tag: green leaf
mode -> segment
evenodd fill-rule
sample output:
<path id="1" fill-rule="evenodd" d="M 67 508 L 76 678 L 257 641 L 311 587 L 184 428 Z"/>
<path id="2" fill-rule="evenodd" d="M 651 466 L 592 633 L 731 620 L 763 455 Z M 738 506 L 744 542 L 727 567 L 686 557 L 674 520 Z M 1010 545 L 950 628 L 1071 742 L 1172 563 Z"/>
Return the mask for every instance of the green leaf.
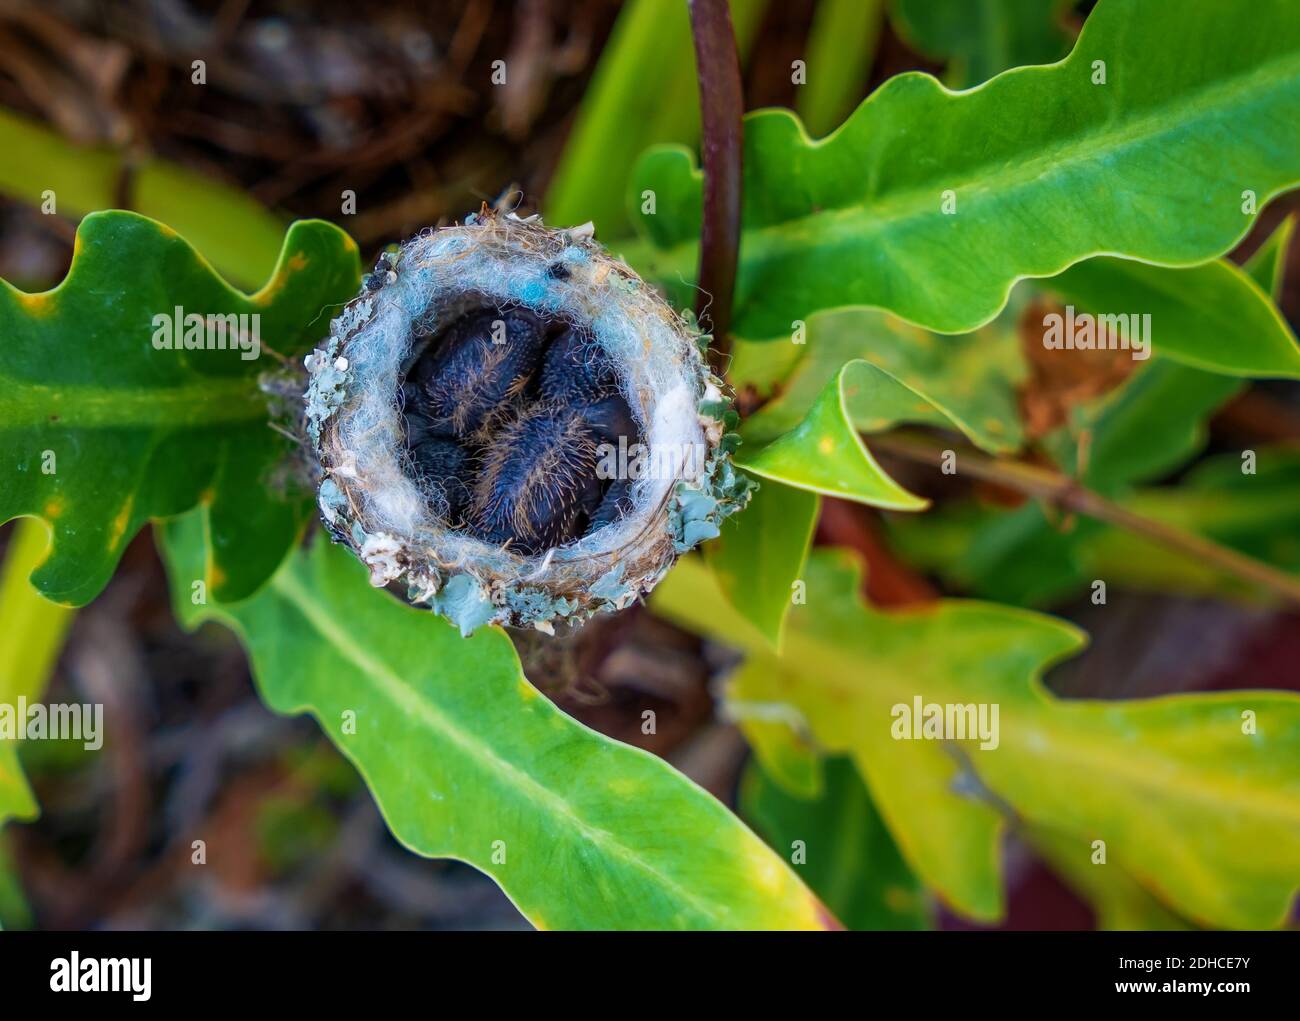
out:
<path id="1" fill-rule="evenodd" d="M 1050 63 L 1062 57 L 1068 48 L 1069 36 L 1063 26 L 1068 0 L 893 0 L 893 22 L 900 35 L 914 48 L 933 59 L 949 61 L 945 81 L 954 88 L 969 88 L 1015 66 Z"/>
<path id="2" fill-rule="evenodd" d="M 11 466 L 10 481 L 0 493 L 0 521 L 27 514 L 46 520 L 53 533 L 51 553 L 32 578 L 44 597 L 76 606 L 92 599 L 106 583 L 127 543 L 150 518 L 174 515 L 201 503 L 207 507 L 214 548 L 208 586 L 222 599 L 245 596 L 268 577 L 300 530 L 311 505 L 298 494 L 277 495 L 271 474 L 289 454 L 288 442 L 268 425 L 268 401 L 257 384 L 270 359 L 245 359 L 241 350 L 158 350 L 154 345 L 156 315 L 257 315 L 263 348 L 292 358 L 328 331 L 331 306 L 349 299 L 360 283 L 357 247 L 341 230 L 319 220 L 296 223 L 287 233 L 277 271 L 261 290 L 248 296 L 228 286 L 186 242 L 168 228 L 132 213 L 113 212 L 88 215 L 79 228 L 72 266 L 65 280 L 51 291 L 30 295 L 0 283 L 0 459 Z"/>
<path id="3" fill-rule="evenodd" d="M 1103 254 L 1171 266 L 1199 264 L 1227 252 L 1251 228 L 1242 193 L 1252 192 L 1257 206 L 1300 182 L 1300 146 L 1278 144 L 1300 106 L 1300 24 L 1288 0 L 1261 0 L 1247 9 L 1216 0 L 1100 0 L 1069 57 L 1057 65 L 1014 69 L 972 92 L 952 93 L 928 75 L 907 73 L 888 80 L 831 138 L 813 144 L 790 112 L 763 110 L 745 123 L 745 205 L 734 331 L 757 340 L 787 333 L 790 322 L 819 310 L 852 305 L 877 306 L 939 332 L 967 332 L 994 317 L 1019 278 L 1054 276 L 1080 260 Z M 682 300 L 695 273 L 701 179 L 684 150 L 658 150 L 639 166 L 634 186 L 656 191 L 659 212 L 643 219 L 654 246 L 625 246 L 624 255 Z M 1096 61 L 1105 62 L 1106 84 L 1093 84 Z M 945 198 L 956 201 L 955 212 L 944 213 Z"/>
<path id="4" fill-rule="evenodd" d="M 660 143 L 695 144 L 700 132 L 700 110 L 693 44 L 686 5 L 658 0 L 631 0 L 622 10 L 588 86 L 572 132 L 551 181 L 542 206 L 547 222 L 558 225 L 576 225 L 591 220 L 602 239 L 628 235 L 631 225 L 625 187 L 637 158 L 647 147 Z M 769 0 L 730 0 L 733 25 L 742 59 L 756 35 Z"/>
<path id="5" fill-rule="evenodd" d="M 731 516 L 722 523 L 720 536 L 705 546 L 705 557 L 728 601 L 761 630 L 774 648 L 779 648 L 785 617 L 792 602 L 792 588 L 805 562 L 820 504 L 816 494 L 770 481 L 758 487 L 744 513 Z"/>
<path id="6" fill-rule="evenodd" d="M 1149 353 L 1153 351 L 1187 365 L 1233 376 L 1300 378 L 1300 348 L 1292 331 L 1267 294 L 1245 271 L 1224 259 L 1189 268 L 1172 269 L 1113 258 L 1097 258 L 1081 262 L 1046 282 L 1045 286 L 1083 311 L 1099 315 L 1150 315 Z"/>
<path id="7" fill-rule="evenodd" d="M 129 170 L 131 207 L 152 218 L 170 225 L 194 244 L 223 275 L 241 285 L 254 285 L 267 278 L 275 268 L 285 225 L 241 190 L 161 160 L 129 156 L 117 149 L 79 147 L 38 123 L 7 110 L 0 110 L 0 148 L 7 156 L 0 164 L 0 192 L 40 208 L 52 192 L 59 215 L 78 217 L 120 204 L 119 185 Z"/>
<path id="8" fill-rule="evenodd" d="M 1211 925 L 1248 928 L 1280 926 L 1298 888 L 1294 862 L 1300 859 L 1300 698 L 1288 692 L 1241 691 L 1118 702 L 1060 700 L 1047 692 L 1039 679 L 1048 665 L 1078 650 L 1084 638 L 1073 626 L 1051 618 L 998 605 L 946 600 L 921 609 L 886 614 L 862 604 L 860 566 L 846 551 L 815 551 L 808 561 L 808 603 L 792 611 L 785 651 L 772 670 L 747 672 L 739 699 L 789 706 L 807 722 L 822 748 L 851 755 L 905 857 L 923 879 L 959 910 L 979 918 L 995 918 L 1002 909 L 997 847 L 1004 824 L 1003 805 L 1028 823 L 1107 843 L 1107 857 L 1184 914 Z M 743 644 L 746 636 L 721 634 L 717 621 L 696 609 L 718 598 L 710 575 L 688 559 L 655 591 L 654 609 L 687 627 Z M 949 740 L 898 739 L 903 716 L 919 699 L 924 706 L 997 708 L 996 742 L 949 734 Z"/>
<path id="9" fill-rule="evenodd" d="M 870 75 L 882 25 L 882 0 L 820 0 L 814 11 L 807 46 L 807 82 L 798 89 L 797 109 L 812 135 L 820 136 L 830 133 L 854 107 L 863 94 Z"/>
<path id="10" fill-rule="evenodd" d="M 1258 285 L 1277 302 L 1281 300 L 1288 255 L 1297 219 L 1296 214 L 1290 214 L 1265 240 L 1246 262 L 1245 270 Z"/>
<path id="11" fill-rule="evenodd" d="M 825 387 L 803 420 L 791 430 L 762 446 L 746 434 L 747 442 L 735 459 L 737 465 L 749 472 L 793 487 L 896 510 L 920 510 L 929 503 L 904 489 L 885 473 L 864 444 L 849 410 L 850 400 L 874 409 L 881 423 L 878 428 L 897 421 L 920 421 L 947 425 L 947 417 L 923 397 L 874 365 L 858 360 L 845 365 Z"/>
<path id="12" fill-rule="evenodd" d="M 736 721 L 749 745 L 771 781 L 793 796 L 804 799 L 817 798 L 823 790 L 822 761 L 811 739 L 796 732 L 786 723 L 771 719 L 743 717 Z M 739 669 L 748 669 L 760 661 L 755 658 L 746 661 Z"/>
<path id="13" fill-rule="evenodd" d="M 958 429 L 978 446 L 995 453 L 1017 449 L 1023 440 L 1016 393 L 1026 374 L 1015 325 L 1022 304 L 1017 300 L 993 322 L 972 333 L 955 336 L 939 336 L 881 312 L 852 310 L 815 315 L 806 325 L 804 344 L 738 341 L 730 376 L 737 388 L 750 385 L 763 391 L 780 382 L 780 394 L 745 422 L 745 437 L 755 441 L 770 440 L 797 426 L 826 385 L 849 361 L 864 359 L 920 395 L 942 412 L 942 417 L 919 419 Z M 918 420 L 876 405 L 874 392 L 850 394 L 847 407 L 857 429 L 873 433 L 901 421 Z"/>
<path id="14" fill-rule="evenodd" d="M 1047 438 L 1046 445 L 1064 470 L 1080 478 L 1091 487 L 1107 493 L 1120 492 L 1127 486 L 1161 477 L 1186 462 L 1204 448 L 1208 436 L 1207 419 L 1243 387 L 1240 381 L 1227 376 L 1213 374 L 1158 358 L 1137 371 L 1126 383 L 1090 406 L 1074 409 L 1068 429 L 1059 430 Z M 1086 463 L 1078 463 L 1079 436 L 1087 432 Z"/>
<path id="15" fill-rule="evenodd" d="M 1116 931 L 1173 931 L 1193 928 L 1187 921 L 1170 911 L 1120 867 L 1108 862 L 1097 862 L 1092 840 L 1068 836 L 1042 828 L 1031 828 L 1024 834 L 1029 843 L 1065 883 L 1093 906 L 1098 929 Z"/>
<path id="16" fill-rule="evenodd" d="M 42 598 L 30 585 L 28 578 L 45 557 L 49 542 L 48 530 L 35 520 L 25 518 L 16 522 L 6 549 L 0 580 L 0 635 L 10 636 L 0 646 L 0 705 L 16 706 L 20 696 L 31 703 L 42 697 L 73 615 L 72 611 Z M 21 769 L 17 742 L 0 737 L 0 829 L 9 818 L 32 819 L 38 814 L 38 807 Z"/>
<path id="17" fill-rule="evenodd" d="M 849 929 L 857 930 L 917 930 L 930 928 L 924 891 L 905 863 L 849 759 L 834 756 L 825 762 L 825 789 L 814 801 L 791 796 L 752 763 L 741 782 L 741 812 L 754 823 L 777 853 L 795 861 L 796 872 Z M 802 854 L 802 865 L 794 856 Z"/>
<path id="18" fill-rule="evenodd" d="M 259 594 L 234 605 L 191 606 L 187 596 L 205 558 L 202 522 L 194 514 L 167 524 L 164 544 L 178 615 L 187 620 L 217 619 L 236 629 L 249 653 L 259 690 L 271 708 L 284 713 L 310 712 L 361 773 L 396 837 L 417 854 L 465 860 L 494 878 L 528 919 L 540 928 L 817 928 L 827 923 L 824 910 L 784 863 L 717 801 L 658 758 L 599 735 L 568 717 L 527 683 L 510 640 L 498 629 L 483 629 L 467 640 L 445 621 L 370 587 L 364 567 L 345 550 L 322 541 L 294 553 Z"/>

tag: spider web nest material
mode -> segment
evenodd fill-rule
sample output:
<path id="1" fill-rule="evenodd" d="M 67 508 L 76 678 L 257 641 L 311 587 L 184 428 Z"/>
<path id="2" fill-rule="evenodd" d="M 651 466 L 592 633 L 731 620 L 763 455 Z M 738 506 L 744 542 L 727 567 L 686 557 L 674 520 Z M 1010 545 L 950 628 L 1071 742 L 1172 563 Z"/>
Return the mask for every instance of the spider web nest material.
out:
<path id="1" fill-rule="evenodd" d="M 554 622 L 579 623 L 596 613 L 622 609 L 653 588 L 680 554 L 716 534 L 722 518 L 746 505 L 754 485 L 731 466 L 734 417 L 720 381 L 710 373 L 701 352 L 708 340 L 625 265 L 596 244 L 589 226 L 565 231 L 546 227 L 537 219 L 485 211 L 461 225 L 423 232 L 405 244 L 331 324 L 331 335 L 305 360 L 311 379 L 305 396 L 307 427 L 322 470 L 318 505 L 333 539 L 346 544 L 365 562 L 377 587 L 405 580 L 408 600 L 443 613 L 467 635 L 485 622 L 532 627 L 552 634 Z M 647 471 L 632 484 L 631 507 L 623 517 L 570 543 L 534 556 L 490 544 L 448 526 L 441 516 L 435 482 L 422 488 L 408 465 L 400 391 L 406 371 L 444 327 L 463 314 L 484 308 L 520 308 L 585 327 L 618 371 L 624 395 L 647 446 Z"/>

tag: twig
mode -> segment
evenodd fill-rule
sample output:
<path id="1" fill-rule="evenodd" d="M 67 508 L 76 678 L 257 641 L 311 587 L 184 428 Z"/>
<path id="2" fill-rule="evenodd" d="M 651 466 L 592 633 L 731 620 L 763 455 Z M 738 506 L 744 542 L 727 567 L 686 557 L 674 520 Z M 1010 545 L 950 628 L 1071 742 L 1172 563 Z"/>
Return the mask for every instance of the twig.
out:
<path id="1" fill-rule="evenodd" d="M 1085 515 L 1140 535 L 1198 561 L 1209 564 L 1270 591 L 1288 601 L 1300 605 L 1300 579 L 1262 562 L 1200 536 L 1135 513 L 1085 487 L 1077 481 L 1053 471 L 1023 462 L 992 458 L 970 448 L 956 449 L 960 471 L 969 476 L 1008 487 L 1066 510 Z M 871 447 L 917 462 L 940 466 L 946 451 L 932 441 L 907 433 L 871 436 Z"/>
<path id="2" fill-rule="evenodd" d="M 702 228 L 698 282 L 700 292 L 696 310 L 702 325 L 706 323 L 715 340 L 710 354 L 715 371 L 722 376 L 730 351 L 730 324 L 740 239 L 743 95 L 738 55 L 727 0 L 690 0 L 689 7 L 694 43 L 701 104 L 703 188 Z"/>

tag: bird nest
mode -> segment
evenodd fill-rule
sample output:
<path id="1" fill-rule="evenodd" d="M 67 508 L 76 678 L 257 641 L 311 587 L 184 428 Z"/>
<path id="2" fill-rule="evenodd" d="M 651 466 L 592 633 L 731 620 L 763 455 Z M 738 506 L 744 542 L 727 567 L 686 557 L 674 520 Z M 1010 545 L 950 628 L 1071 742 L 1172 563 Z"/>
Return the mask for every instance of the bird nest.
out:
<path id="1" fill-rule="evenodd" d="M 322 471 L 318 501 L 325 526 L 364 561 L 376 586 L 404 583 L 407 599 L 445 615 L 466 634 L 489 622 L 554 632 L 554 625 L 624 608 L 654 587 L 681 553 L 717 534 L 721 520 L 747 503 L 753 484 L 731 466 L 734 412 L 701 354 L 708 339 L 594 240 L 590 228 L 551 230 L 536 220 L 485 211 L 460 225 L 422 233 L 380 260 L 359 294 L 331 324 L 331 336 L 305 360 L 311 377 L 305 397 L 307 426 Z"/>

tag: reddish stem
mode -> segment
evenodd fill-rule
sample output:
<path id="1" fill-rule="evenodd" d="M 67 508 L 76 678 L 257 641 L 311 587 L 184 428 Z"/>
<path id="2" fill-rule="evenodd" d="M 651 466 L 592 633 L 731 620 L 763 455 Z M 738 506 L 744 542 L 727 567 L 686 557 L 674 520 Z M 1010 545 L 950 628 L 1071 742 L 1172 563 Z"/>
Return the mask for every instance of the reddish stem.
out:
<path id="1" fill-rule="evenodd" d="M 689 6 L 700 92 L 702 133 L 703 203 L 697 310 L 701 325 L 713 334 L 712 361 L 721 376 L 730 350 L 729 336 L 740 239 L 742 180 L 742 128 L 743 98 L 739 61 L 727 0 L 690 0 Z"/>

